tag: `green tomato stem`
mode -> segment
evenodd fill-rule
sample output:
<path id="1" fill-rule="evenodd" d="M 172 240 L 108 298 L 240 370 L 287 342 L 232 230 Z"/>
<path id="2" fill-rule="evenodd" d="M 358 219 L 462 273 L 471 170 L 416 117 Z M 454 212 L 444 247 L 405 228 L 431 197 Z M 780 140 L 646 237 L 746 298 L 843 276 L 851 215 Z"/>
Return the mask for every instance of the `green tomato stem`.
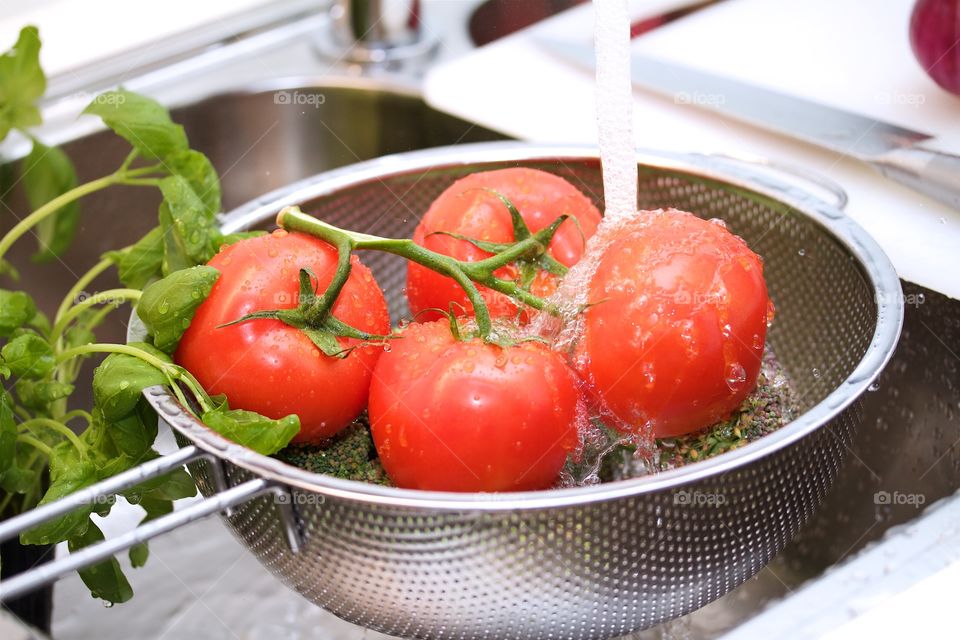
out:
<path id="1" fill-rule="evenodd" d="M 464 290 L 474 309 L 474 314 L 480 335 L 486 337 L 491 329 L 491 321 L 488 308 L 475 284 L 478 283 L 509 296 L 538 310 L 554 311 L 540 298 L 524 290 L 515 283 L 493 276 L 496 270 L 521 258 L 541 255 L 547 248 L 536 236 L 528 237 L 501 253 L 477 262 L 464 262 L 429 250 L 408 239 L 391 239 L 341 229 L 305 214 L 295 207 L 286 207 L 277 215 L 277 223 L 286 230 L 304 232 L 327 241 L 339 248 L 347 245 L 351 249 L 374 250 L 392 253 L 454 279 Z"/>
<path id="2" fill-rule="evenodd" d="M 351 272 L 351 244 L 345 237 L 334 244 L 338 253 L 337 267 L 332 280 L 322 295 L 315 298 L 305 311 L 305 320 L 311 325 L 316 325 L 323 319 L 333 306 L 347 281 Z"/>
<path id="3" fill-rule="evenodd" d="M 119 288 L 96 293 L 74 305 L 55 322 L 50 337 L 50 342 L 56 343 L 70 323 L 88 309 L 99 304 L 112 303 L 117 304 L 125 302 L 137 302 L 141 296 L 141 290 L 123 288 Z"/>
<path id="4" fill-rule="evenodd" d="M 34 431 L 34 427 L 44 427 L 65 437 L 69 440 L 80 453 L 86 453 L 87 447 L 72 430 L 64 424 L 55 420 L 47 418 L 34 418 L 18 424 L 18 430 L 25 431 Z"/>

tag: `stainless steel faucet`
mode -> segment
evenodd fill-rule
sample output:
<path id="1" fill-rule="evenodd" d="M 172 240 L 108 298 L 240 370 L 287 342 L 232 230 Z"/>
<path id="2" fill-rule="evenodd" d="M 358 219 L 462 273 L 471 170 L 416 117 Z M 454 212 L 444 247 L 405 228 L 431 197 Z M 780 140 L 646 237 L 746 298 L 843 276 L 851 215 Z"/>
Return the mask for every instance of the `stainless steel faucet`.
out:
<path id="1" fill-rule="evenodd" d="M 363 63 L 383 63 L 428 57 L 436 48 L 438 41 L 423 30 L 420 0 L 334 0 L 330 13 L 332 21 L 332 31 L 320 48 L 322 52 L 350 62 Z"/>

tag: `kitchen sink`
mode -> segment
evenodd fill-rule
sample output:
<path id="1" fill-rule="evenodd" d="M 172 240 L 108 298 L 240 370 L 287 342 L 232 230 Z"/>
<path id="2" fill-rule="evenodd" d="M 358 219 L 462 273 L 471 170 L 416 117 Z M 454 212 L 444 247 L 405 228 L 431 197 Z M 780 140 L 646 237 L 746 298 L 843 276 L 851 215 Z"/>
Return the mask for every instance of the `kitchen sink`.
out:
<path id="1" fill-rule="evenodd" d="M 257 196 L 316 173 L 379 156 L 436 146 L 503 139 L 503 135 L 429 108 L 415 89 L 400 83 L 352 78 L 326 78 L 269 83 L 223 93 L 172 110 L 173 119 L 184 126 L 193 147 L 207 155 L 220 173 L 225 211 Z M 131 244 L 157 223 L 158 192 L 152 189 L 117 187 L 91 195 L 81 202 L 82 214 L 75 242 L 61 259 L 37 266 L 28 259 L 36 247 L 25 237 L 9 254 L 25 282 L 44 282 L 44 288 L 35 294 L 41 308 L 51 313 L 78 277 L 99 260 L 104 252 Z M 115 134 L 100 131 L 63 144 L 76 166 L 81 184 L 117 169 L 130 147 Z M 126 334 L 124 313 L 110 315 L 99 335 L 104 339 L 121 342 Z M 23 194 L 16 189 L 7 204 L 19 218 L 27 213 Z M 82 377 L 78 383 L 77 402 L 89 403 L 89 379 Z M 97 290 L 115 286 L 107 276 L 97 282 Z M 10 227 L 12 215 L 3 217 L 3 229 Z"/>
<path id="2" fill-rule="evenodd" d="M 714 603 L 679 620 L 639 634 L 635 638 L 715 638 L 792 596 L 880 539 L 895 525 L 918 520 L 926 506 L 952 495 L 960 483 L 960 357 L 960 302 L 905 282 L 905 327 L 897 352 L 873 390 L 861 399 L 862 425 L 835 486 L 820 509 L 792 543 L 754 578 Z M 236 65 L 252 72 L 227 76 L 214 68 L 202 70 L 168 93 L 174 119 L 184 125 L 193 146 L 208 155 L 222 177 L 224 211 L 278 188 L 322 171 L 389 154 L 442 145 L 503 139 L 501 134 L 431 109 L 422 99 L 411 77 L 360 77 L 343 66 L 318 64 L 308 43 L 300 41 L 296 52 L 280 49 Z M 130 574 L 139 597 L 106 615 L 73 575 L 58 584 L 56 637 L 125 638 L 133 628 L 146 632 L 162 624 L 171 637 L 214 636 L 209 629 L 248 623 L 251 638 L 305 633 L 356 639 L 383 637 L 338 621 L 286 590 L 231 540 L 222 524 L 213 520 L 192 525 L 154 542 L 149 566 Z M 23 239 L 10 256 L 28 283 L 45 283 L 37 298 L 42 308 L 52 311 L 74 281 L 108 250 L 132 243 L 155 224 L 159 197 L 153 190 L 122 187 L 92 195 L 82 202 L 82 215 L 76 242 L 60 260 L 41 265 L 30 264 L 31 242 Z M 81 182 L 104 175 L 119 166 L 128 146 L 113 134 L 96 132 L 65 139 L 63 147 L 75 161 Z M 126 314 L 112 314 L 101 335 L 106 341 L 124 339 Z M 203 594 L 204 605 L 170 622 L 163 613 L 193 606 L 196 592 Z M 214 560 L 230 565 L 231 580 L 198 567 Z M 497 36 L 488 20 L 478 21 L 474 35 L 479 41 Z M 21 193 L 15 192 L 6 204 L 20 217 L 27 210 Z M 296 79 L 278 81 L 263 73 L 264 62 Z M 89 403 L 89 377 L 79 381 L 78 403 Z M 498 16 L 509 3 L 492 0 L 481 9 Z M 922 504 L 883 499 L 893 495 L 922 496 Z M 541 2 L 546 13 L 574 2 Z M 11 215 L 0 217 L 0 226 L 10 227 Z M 245 590 L 256 594 L 257 604 L 243 597 Z M 95 288 L 114 286 L 107 278 Z M 168 604 L 156 606 L 157 598 L 165 598 Z"/>

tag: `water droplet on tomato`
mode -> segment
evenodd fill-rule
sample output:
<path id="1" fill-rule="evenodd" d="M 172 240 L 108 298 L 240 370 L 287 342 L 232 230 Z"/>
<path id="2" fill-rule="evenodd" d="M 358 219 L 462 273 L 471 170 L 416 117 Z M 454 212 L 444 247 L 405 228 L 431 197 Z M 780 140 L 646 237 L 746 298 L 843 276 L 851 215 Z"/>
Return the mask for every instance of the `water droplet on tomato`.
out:
<path id="1" fill-rule="evenodd" d="M 763 348 L 763 340 L 759 334 L 753 334 L 752 345 L 755 350 L 759 350 Z"/>
<path id="2" fill-rule="evenodd" d="M 727 225 L 725 221 L 719 218 L 712 218 L 708 220 L 708 222 L 727 230 Z"/>
<path id="3" fill-rule="evenodd" d="M 383 351 L 385 352 L 389 352 L 393 349 L 389 342 L 385 342 L 383 346 Z"/>
<path id="4" fill-rule="evenodd" d="M 727 323 L 721 326 L 721 333 L 724 338 L 729 338 L 732 333 L 732 329 L 731 324 Z"/>
<path id="5" fill-rule="evenodd" d="M 746 371 L 740 363 L 735 362 L 728 365 L 727 369 L 726 382 L 731 391 L 737 392 L 741 389 L 746 381 L 747 377 Z"/>

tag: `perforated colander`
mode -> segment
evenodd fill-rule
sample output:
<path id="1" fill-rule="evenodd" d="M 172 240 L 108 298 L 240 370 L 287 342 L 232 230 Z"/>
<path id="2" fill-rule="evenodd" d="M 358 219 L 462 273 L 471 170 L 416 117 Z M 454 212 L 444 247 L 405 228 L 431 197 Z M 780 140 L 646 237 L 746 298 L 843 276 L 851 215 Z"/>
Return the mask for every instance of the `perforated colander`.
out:
<path id="1" fill-rule="evenodd" d="M 181 451 L 80 494 L 0 525 L 0 539 L 118 487 L 187 462 L 206 500 L 26 576 L 0 584 L 5 598 L 187 522 L 229 507 L 224 521 L 268 570 L 309 600 L 358 625 L 398 636 L 424 638 L 610 638 L 645 628 L 701 607 L 750 578 L 784 546 L 822 501 L 843 461 L 858 421 L 857 400 L 891 357 L 902 321 L 902 301 L 896 272 L 874 241 L 837 208 L 755 166 L 715 157 L 639 155 L 639 208 L 674 207 L 722 219 L 765 260 L 765 276 L 778 313 L 768 338 L 794 385 L 803 413 L 777 432 L 712 459 L 646 477 L 586 487 L 495 495 L 438 493 L 375 486 L 311 473 L 231 444 L 194 420 L 162 386 L 146 390 L 147 399 L 177 434 Z M 293 204 L 338 226 L 383 235 L 408 237 L 431 201 L 456 179 L 472 172 L 520 165 L 543 169 L 566 178 L 602 206 L 601 172 L 595 149 L 494 143 L 437 149 L 388 157 L 316 176 L 243 207 L 224 218 L 225 231 L 269 226 L 280 207 Z M 369 253 L 362 256 L 384 288 L 395 318 L 405 314 L 403 261 L 392 255 Z"/>

